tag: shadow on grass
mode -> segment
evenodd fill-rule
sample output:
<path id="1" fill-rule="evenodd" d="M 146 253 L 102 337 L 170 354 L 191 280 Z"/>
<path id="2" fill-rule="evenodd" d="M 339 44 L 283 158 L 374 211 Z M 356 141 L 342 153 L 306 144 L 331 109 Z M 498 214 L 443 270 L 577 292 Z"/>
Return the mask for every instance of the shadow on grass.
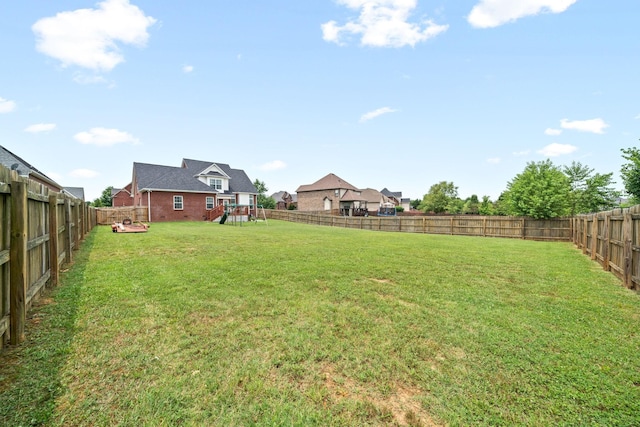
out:
<path id="1" fill-rule="evenodd" d="M 55 289 L 46 289 L 27 315 L 27 324 L 25 329 L 26 341 L 17 346 L 10 346 L 0 351 L 0 426 L 35 426 L 48 424 L 54 413 L 56 405 L 56 399 L 61 393 L 62 387 L 60 373 L 68 358 L 75 333 L 75 322 L 87 260 L 93 246 L 95 238 L 95 230 L 88 235 L 78 251 L 74 252 L 74 260 L 72 265 L 64 266 L 60 278 L 60 283 Z"/>

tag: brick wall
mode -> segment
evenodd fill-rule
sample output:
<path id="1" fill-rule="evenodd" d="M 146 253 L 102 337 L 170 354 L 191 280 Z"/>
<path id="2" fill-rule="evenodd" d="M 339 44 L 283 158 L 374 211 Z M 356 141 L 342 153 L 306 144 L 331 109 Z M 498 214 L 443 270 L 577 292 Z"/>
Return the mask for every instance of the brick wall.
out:
<path id="1" fill-rule="evenodd" d="M 212 194 L 196 193 L 164 192 L 156 191 L 150 193 L 150 209 L 152 222 L 175 221 L 203 221 L 206 217 L 206 197 L 212 197 Z M 183 198 L 183 210 L 174 210 L 174 195 L 181 195 Z M 141 205 L 146 207 L 148 202 L 147 193 L 144 193 L 140 199 Z"/>
<path id="2" fill-rule="evenodd" d="M 322 190 L 318 191 L 301 192 L 297 193 L 297 211 L 321 211 L 325 209 L 324 200 L 328 197 L 331 201 L 331 209 L 339 209 L 340 197 L 335 195 L 334 190 Z"/>
<path id="3" fill-rule="evenodd" d="M 132 198 L 128 192 L 124 191 L 121 191 L 112 197 L 112 206 L 115 207 L 129 206 L 133 206 L 134 199 Z"/>

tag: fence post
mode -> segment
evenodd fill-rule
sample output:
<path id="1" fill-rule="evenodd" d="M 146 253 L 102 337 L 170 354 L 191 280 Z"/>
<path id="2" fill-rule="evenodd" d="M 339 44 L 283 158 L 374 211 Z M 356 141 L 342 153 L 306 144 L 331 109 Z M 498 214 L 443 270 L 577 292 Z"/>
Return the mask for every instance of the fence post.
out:
<path id="1" fill-rule="evenodd" d="M 623 227 L 624 257 L 624 275 L 623 273 L 624 283 L 625 287 L 631 289 L 633 284 L 632 281 L 632 234 L 632 215 L 628 208 L 624 213 Z"/>
<path id="2" fill-rule="evenodd" d="M 72 237 L 71 222 L 71 207 L 69 198 L 65 196 L 64 202 L 65 240 L 65 263 L 68 264 L 72 262 Z"/>
<path id="3" fill-rule="evenodd" d="M 593 214 L 592 216 L 593 218 L 591 234 L 592 238 L 591 245 L 591 260 L 595 260 L 596 258 L 597 251 L 598 235 L 598 218 L 597 214 Z"/>
<path id="4" fill-rule="evenodd" d="M 50 274 L 51 286 L 53 287 L 58 284 L 59 276 L 58 253 L 59 252 L 58 245 L 58 230 L 57 199 L 57 194 L 51 194 L 49 197 L 49 252 Z"/>
<path id="5" fill-rule="evenodd" d="M 11 225 L 10 260 L 10 339 L 11 345 L 16 345 L 25 340 L 24 336 L 26 317 L 27 268 L 28 220 L 27 216 L 28 196 L 27 182 L 20 180 L 11 180 Z"/>
<path id="6" fill-rule="evenodd" d="M 609 260 L 610 262 L 610 256 L 609 254 L 610 250 L 610 246 L 609 242 L 610 238 L 610 223 L 611 211 L 606 212 L 604 217 L 603 232 L 603 269 L 606 271 L 610 271 Z"/>
<path id="7" fill-rule="evenodd" d="M 523 240 L 526 239 L 526 222 L 525 218 L 522 218 L 521 221 L 521 237 Z"/>

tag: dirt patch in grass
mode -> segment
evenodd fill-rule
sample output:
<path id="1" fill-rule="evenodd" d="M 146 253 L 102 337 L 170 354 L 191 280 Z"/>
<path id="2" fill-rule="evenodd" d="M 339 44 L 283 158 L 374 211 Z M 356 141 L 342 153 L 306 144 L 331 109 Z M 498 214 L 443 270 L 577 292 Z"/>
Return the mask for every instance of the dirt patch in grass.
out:
<path id="1" fill-rule="evenodd" d="M 418 387 L 406 384 L 396 384 L 392 387 L 392 391 L 386 395 L 364 387 L 352 379 L 347 377 L 336 371 L 335 365 L 329 364 L 324 364 L 321 371 L 325 386 L 333 400 L 338 401 L 345 399 L 358 400 L 372 405 L 382 412 L 390 412 L 398 425 L 413 427 L 436 427 L 441 425 L 434 421 L 418 401 L 418 397 L 423 394 Z"/>

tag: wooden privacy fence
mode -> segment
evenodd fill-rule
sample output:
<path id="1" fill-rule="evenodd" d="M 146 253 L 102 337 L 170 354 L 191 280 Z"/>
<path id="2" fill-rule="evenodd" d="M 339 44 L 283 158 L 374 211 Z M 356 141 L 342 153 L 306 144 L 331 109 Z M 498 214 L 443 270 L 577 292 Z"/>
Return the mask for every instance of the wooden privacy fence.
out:
<path id="1" fill-rule="evenodd" d="M 53 286 L 57 284 L 61 265 L 72 262 L 72 251 L 78 248 L 81 240 L 96 224 L 94 210 L 86 205 L 83 201 L 64 194 L 51 191 L 44 186 L 26 178 L 19 177 L 17 173 L 0 166 L 0 349 L 8 342 L 14 345 L 24 340 L 26 313 L 34 300 L 46 286 Z"/>
<path id="2" fill-rule="evenodd" d="M 630 208 L 618 209 L 586 215 L 580 215 L 573 219 L 573 243 L 593 260 L 597 261 L 606 271 L 610 271 L 621 279 L 628 289 L 640 290 L 640 204 Z"/>
<path id="3" fill-rule="evenodd" d="M 268 218 L 319 225 L 380 231 L 424 233 L 509 238 L 533 240 L 562 241 L 571 242 L 573 233 L 572 228 L 573 224 L 571 218 L 564 218 L 541 220 L 519 217 L 483 216 L 456 215 L 450 216 L 405 216 L 383 217 L 353 217 L 332 215 L 326 212 L 304 212 L 285 210 L 265 210 Z"/>
<path id="4" fill-rule="evenodd" d="M 123 222 L 124 219 L 130 219 L 135 222 L 135 221 L 148 222 L 148 208 L 145 206 L 130 206 L 128 207 L 116 207 L 96 208 L 96 220 L 98 225 L 109 225 L 115 222 Z"/>

